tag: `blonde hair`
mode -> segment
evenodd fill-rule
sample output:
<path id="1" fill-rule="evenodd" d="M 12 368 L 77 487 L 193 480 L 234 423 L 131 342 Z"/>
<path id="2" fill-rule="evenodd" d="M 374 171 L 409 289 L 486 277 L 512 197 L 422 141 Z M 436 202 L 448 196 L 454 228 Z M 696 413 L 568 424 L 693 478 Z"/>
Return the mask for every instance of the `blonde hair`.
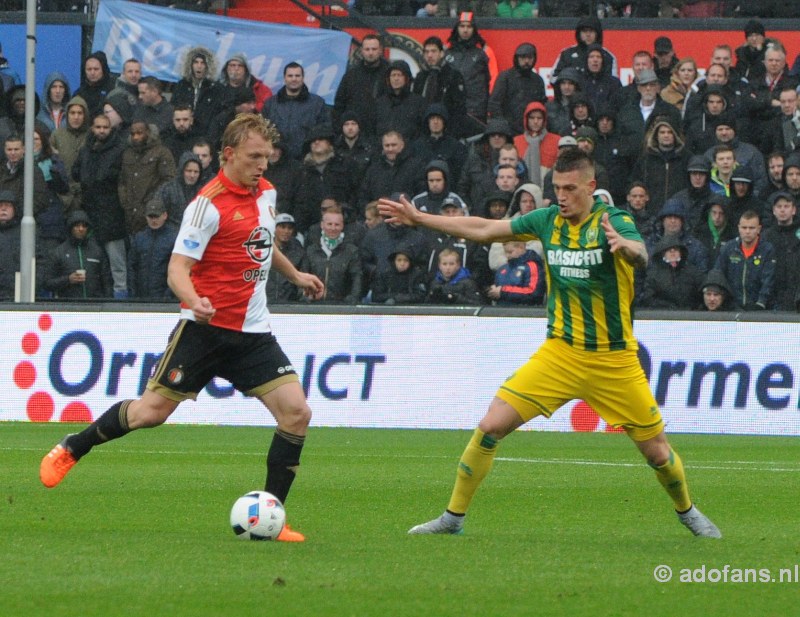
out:
<path id="1" fill-rule="evenodd" d="M 223 134 L 221 142 L 221 150 L 219 154 L 219 159 L 221 164 L 225 164 L 226 160 L 224 153 L 226 147 L 236 148 L 247 140 L 250 132 L 260 136 L 273 145 L 280 140 L 280 135 L 275 125 L 259 114 L 249 113 L 239 113 L 227 126 Z"/>

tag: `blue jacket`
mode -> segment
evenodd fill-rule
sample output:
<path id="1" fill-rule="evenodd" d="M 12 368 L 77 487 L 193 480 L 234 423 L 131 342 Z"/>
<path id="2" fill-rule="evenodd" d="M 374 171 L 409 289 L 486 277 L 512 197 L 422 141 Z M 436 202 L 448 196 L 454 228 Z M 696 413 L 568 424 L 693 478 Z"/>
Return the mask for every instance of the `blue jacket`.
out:
<path id="1" fill-rule="evenodd" d="M 522 304 L 529 305 L 540 305 L 543 301 L 546 289 L 546 285 L 542 260 L 535 251 L 527 250 L 524 254 L 511 260 L 495 272 L 495 285 L 501 287 L 501 293 L 497 304 L 503 306 Z"/>
<path id="2" fill-rule="evenodd" d="M 168 222 L 156 230 L 147 227 L 135 234 L 131 239 L 131 245 L 127 255 L 128 259 L 127 283 L 130 297 L 155 301 L 175 302 L 176 298 L 167 283 L 167 269 L 177 234 L 177 228 Z"/>
<path id="3" fill-rule="evenodd" d="M 285 87 L 281 88 L 275 96 L 268 99 L 264 105 L 262 115 L 274 123 L 281 135 L 281 141 L 286 147 L 290 156 L 295 159 L 301 160 L 303 145 L 309 131 L 313 126 L 330 124 L 330 115 L 323 99 L 319 96 L 309 92 L 307 86 L 303 85 L 300 94 L 294 98 L 287 96 Z"/>
<path id="4" fill-rule="evenodd" d="M 775 251 L 772 244 L 760 238 L 754 252 L 748 259 L 741 250 L 741 239 L 737 237 L 724 244 L 720 252 L 715 269 L 722 271 L 730 285 L 734 302 L 745 309 L 764 308 L 769 308 L 772 302 L 776 265 Z"/>

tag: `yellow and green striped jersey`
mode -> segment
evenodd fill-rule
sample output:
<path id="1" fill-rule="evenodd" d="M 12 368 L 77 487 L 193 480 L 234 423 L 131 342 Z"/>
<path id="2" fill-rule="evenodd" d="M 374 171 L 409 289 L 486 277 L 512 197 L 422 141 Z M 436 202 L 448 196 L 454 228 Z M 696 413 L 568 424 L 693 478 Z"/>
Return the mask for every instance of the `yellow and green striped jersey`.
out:
<path id="1" fill-rule="evenodd" d="M 597 200 L 594 204 L 588 218 L 581 225 L 570 225 L 559 213 L 558 206 L 535 210 L 512 221 L 512 232 L 519 239 L 539 239 L 543 245 L 548 294 L 548 338 L 561 338 L 574 347 L 588 351 L 635 350 L 639 347 L 633 334 L 633 310 L 634 292 L 633 267 L 620 256 L 611 254 L 601 222 L 604 213 L 609 213 L 609 222 L 624 238 L 643 241 L 628 213 Z"/>

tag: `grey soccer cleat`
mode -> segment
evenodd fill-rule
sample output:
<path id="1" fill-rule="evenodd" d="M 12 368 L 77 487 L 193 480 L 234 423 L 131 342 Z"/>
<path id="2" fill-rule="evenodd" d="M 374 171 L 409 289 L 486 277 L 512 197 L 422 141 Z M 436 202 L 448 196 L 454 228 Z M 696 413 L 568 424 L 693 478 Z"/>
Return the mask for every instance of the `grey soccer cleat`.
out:
<path id="1" fill-rule="evenodd" d="M 413 527 L 409 530 L 408 534 L 413 535 L 441 534 L 458 535 L 464 534 L 462 524 L 463 517 L 456 517 L 446 514 L 430 521 Z M 455 522 L 451 519 L 457 519 Z"/>
<path id="2" fill-rule="evenodd" d="M 690 509 L 683 513 L 677 513 L 678 517 L 682 524 L 688 528 L 695 536 L 714 538 L 721 538 L 722 534 L 715 524 L 694 505 Z"/>

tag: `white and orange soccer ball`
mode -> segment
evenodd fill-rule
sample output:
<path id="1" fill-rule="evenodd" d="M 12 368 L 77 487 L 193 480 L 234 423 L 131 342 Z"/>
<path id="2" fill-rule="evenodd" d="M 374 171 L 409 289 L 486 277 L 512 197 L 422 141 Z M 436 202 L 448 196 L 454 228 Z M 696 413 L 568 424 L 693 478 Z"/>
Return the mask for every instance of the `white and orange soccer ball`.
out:
<path id="1" fill-rule="evenodd" d="M 285 510 L 280 500 L 270 493 L 263 491 L 253 491 L 237 499 L 231 510 L 230 517 L 231 527 L 238 538 L 248 540 L 274 540 L 282 532 L 286 519 Z"/>

